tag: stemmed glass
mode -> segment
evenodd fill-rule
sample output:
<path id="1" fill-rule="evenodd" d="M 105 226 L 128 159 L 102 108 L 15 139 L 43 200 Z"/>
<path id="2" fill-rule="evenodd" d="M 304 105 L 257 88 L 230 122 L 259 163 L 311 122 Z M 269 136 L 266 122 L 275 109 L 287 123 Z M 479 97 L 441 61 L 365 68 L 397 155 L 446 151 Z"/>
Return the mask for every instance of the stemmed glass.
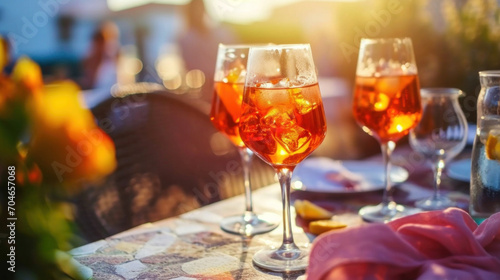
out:
<path id="1" fill-rule="evenodd" d="M 309 44 L 299 44 L 258 47 L 251 47 L 249 55 L 242 107 L 243 111 L 239 127 L 242 140 L 252 151 L 276 170 L 281 187 L 283 210 L 283 223 L 284 227 L 282 245 L 278 248 L 265 248 L 257 252 L 253 257 L 253 261 L 257 266 L 274 271 L 288 271 L 305 270 L 308 260 L 308 250 L 301 249 L 294 242 L 291 225 L 290 206 L 290 184 L 293 171 L 296 165 L 304 159 L 318 147 L 324 139 L 326 131 L 326 122 L 314 65 Z"/>
<path id="2" fill-rule="evenodd" d="M 268 232 L 276 228 L 279 224 L 279 216 L 271 213 L 266 213 L 257 215 L 253 211 L 250 177 L 250 167 L 253 155 L 252 151 L 247 148 L 241 139 L 238 128 L 241 114 L 241 105 L 243 97 L 243 91 L 246 72 L 246 66 L 249 49 L 249 45 L 227 45 L 219 44 L 214 80 L 214 91 L 210 118 L 215 127 L 226 136 L 237 147 L 242 159 L 242 164 L 245 194 L 245 213 L 238 215 L 224 218 L 221 222 L 220 226 L 225 231 L 231 233 L 248 236 Z"/>
<path id="3" fill-rule="evenodd" d="M 452 88 L 430 88 L 421 90 L 421 94 L 423 110 L 422 118 L 417 126 L 410 131 L 410 145 L 416 151 L 422 154 L 431 162 L 434 173 L 434 192 L 432 197 L 422 200 L 416 202 L 416 206 L 424 210 L 435 210 L 444 209 L 455 205 L 455 203 L 447 197 L 440 194 L 439 188 L 441 181 L 441 174 L 445 167 L 445 163 L 460 153 L 466 145 L 467 135 L 467 125 L 465 116 L 458 103 L 458 99 L 462 92 L 461 90 Z"/>
<path id="4" fill-rule="evenodd" d="M 360 209 L 359 213 L 365 221 L 374 222 L 385 222 L 408 214 L 412 212 L 410 208 L 395 203 L 392 196 L 392 190 L 390 174 L 390 157 L 398 140 L 408 134 L 409 130 L 416 126 L 421 116 L 421 104 L 417 71 L 411 38 L 391 38 L 389 39 L 362 39 L 361 41 L 356 73 L 356 77 L 353 104 L 353 111 L 355 119 L 365 132 L 376 138 L 381 145 L 385 170 L 385 188 L 382 203 L 375 206 L 366 206 Z"/>

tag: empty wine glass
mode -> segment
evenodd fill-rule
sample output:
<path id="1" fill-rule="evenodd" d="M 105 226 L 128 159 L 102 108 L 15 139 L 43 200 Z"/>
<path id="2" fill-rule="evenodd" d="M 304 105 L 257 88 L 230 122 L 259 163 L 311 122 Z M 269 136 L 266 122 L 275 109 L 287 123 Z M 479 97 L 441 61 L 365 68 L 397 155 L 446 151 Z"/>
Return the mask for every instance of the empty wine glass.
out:
<path id="1" fill-rule="evenodd" d="M 353 113 L 356 120 L 363 130 L 378 140 L 381 145 L 385 170 L 385 188 L 382 203 L 375 206 L 366 206 L 360 209 L 359 213 L 365 221 L 374 222 L 386 222 L 398 217 L 404 216 L 413 212 L 409 207 L 397 204 L 392 197 L 392 188 L 390 174 L 390 157 L 399 139 L 408 134 L 410 129 L 416 126 L 421 116 L 421 107 L 417 69 L 414 56 L 411 38 L 391 38 L 389 39 L 362 39 L 361 42 L 356 73 L 356 78 L 353 103 Z"/>
<path id="2" fill-rule="evenodd" d="M 281 187 L 283 210 L 283 241 L 279 248 L 265 248 L 256 253 L 253 257 L 253 261 L 257 266 L 274 271 L 290 271 L 303 270 L 307 267 L 309 253 L 307 248 L 301 248 L 295 244 L 292 231 L 290 209 L 290 188 L 292 173 L 295 167 L 318 147 L 324 139 L 326 131 L 326 122 L 314 64 L 309 44 L 284 45 L 250 48 L 242 107 L 242 114 L 239 127 L 242 140 L 253 152 L 275 169 L 279 179 Z"/>
<path id="3" fill-rule="evenodd" d="M 429 88 L 421 90 L 423 113 L 421 121 L 415 128 L 410 131 L 410 145 L 416 151 L 422 154 L 431 162 L 434 173 L 434 192 L 431 197 L 423 200 L 417 201 L 415 205 L 424 210 L 437 210 L 456 205 L 453 201 L 440 193 L 441 175 L 447 161 L 448 161 L 460 153 L 466 145 L 467 135 L 467 125 L 465 116 L 458 102 L 458 98 L 462 94 L 461 90 L 453 88 Z"/>
<path id="4" fill-rule="evenodd" d="M 250 167 L 253 155 L 252 151 L 247 148 L 240 137 L 238 126 L 241 115 L 241 107 L 248 55 L 250 45 L 227 45 L 219 44 L 214 81 L 214 92 L 211 111 L 210 118 L 215 127 L 221 132 L 238 148 L 242 161 L 243 179 L 245 194 L 245 209 L 244 213 L 224 218 L 221 222 L 220 226 L 225 231 L 231 233 L 248 236 L 268 232 L 276 228 L 279 224 L 279 216 L 271 213 L 264 213 L 256 214 L 253 210 L 251 182 L 250 181 Z"/>

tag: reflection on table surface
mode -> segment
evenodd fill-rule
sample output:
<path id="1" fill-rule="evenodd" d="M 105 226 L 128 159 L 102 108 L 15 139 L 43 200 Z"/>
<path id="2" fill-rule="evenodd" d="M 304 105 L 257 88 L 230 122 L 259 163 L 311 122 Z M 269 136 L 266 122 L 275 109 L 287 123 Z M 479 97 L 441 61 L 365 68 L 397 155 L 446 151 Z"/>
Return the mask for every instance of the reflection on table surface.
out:
<path id="1" fill-rule="evenodd" d="M 209 278 L 226 279 L 305 279 L 304 272 L 285 274 L 261 270 L 252 264 L 252 255 L 266 245 L 278 246 L 282 237 L 282 230 L 281 226 L 269 233 L 249 238 L 243 238 L 223 232 L 218 226 L 222 217 L 231 215 L 240 210 L 245 198 L 240 195 L 186 213 L 179 216 L 143 225 L 75 249 L 70 252 L 79 263 L 86 276 L 92 275 L 95 279 L 149 279 L 205 279 Z M 408 181 L 402 183 L 396 188 L 394 196 L 397 202 L 410 205 L 415 201 L 432 194 L 432 172 L 422 159 L 407 146 L 403 146 L 394 153 L 393 163 L 405 167 L 410 173 Z M 362 205 L 379 203 L 383 192 L 379 191 L 355 194 L 325 194 L 294 191 L 291 199 L 307 199 L 326 207 L 335 213 L 334 219 L 342 221 L 351 227 L 364 223 L 357 215 L 358 210 Z M 261 212 L 269 212 L 281 214 L 281 205 L 280 190 L 277 183 L 254 191 L 254 210 Z M 468 183 L 454 180 L 444 175 L 442 189 L 459 202 L 458 207 L 468 209 Z M 314 240 L 314 236 L 307 233 L 307 222 L 296 216 L 292 206 L 292 214 L 295 219 L 293 227 L 295 239 L 298 244 L 305 244 Z M 470 149 L 462 154 L 461 158 L 469 157 Z M 380 161 L 379 155 L 366 160 Z"/>

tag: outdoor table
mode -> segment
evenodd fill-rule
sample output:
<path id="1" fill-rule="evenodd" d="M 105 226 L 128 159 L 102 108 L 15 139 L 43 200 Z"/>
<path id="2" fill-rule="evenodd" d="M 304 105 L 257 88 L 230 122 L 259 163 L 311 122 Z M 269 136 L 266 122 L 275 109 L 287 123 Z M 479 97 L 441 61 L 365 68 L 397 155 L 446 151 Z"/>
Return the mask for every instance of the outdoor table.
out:
<path id="1" fill-rule="evenodd" d="M 283 228 L 280 226 L 271 232 L 246 238 L 226 233 L 220 229 L 219 222 L 223 217 L 239 213 L 243 210 L 244 196 L 240 195 L 186 213 L 179 216 L 152 223 L 148 223 L 101 240 L 74 249 L 69 252 L 80 265 L 80 269 L 88 278 L 91 274 L 94 279 L 274 279 L 305 279 L 305 272 L 277 273 L 261 269 L 252 264 L 252 255 L 264 246 L 279 246 L 282 239 Z M 356 213 L 360 207 L 367 204 L 375 204 L 380 202 L 382 192 L 378 191 L 356 194 L 321 194 L 304 191 L 292 191 L 292 204 L 295 199 L 307 199 L 326 207 L 335 213 L 334 219 L 342 221 L 350 227 L 364 223 Z M 409 180 L 397 186 L 394 194 L 397 202 L 410 205 L 415 201 L 430 195 L 432 191 L 432 171 L 417 158 L 412 161 L 408 160 L 412 154 L 411 150 L 407 145 L 395 151 L 393 159 L 395 163 L 406 167 L 410 172 Z M 273 184 L 253 192 L 254 210 L 259 213 L 268 212 L 280 215 L 282 207 L 279 184 Z M 466 210 L 468 206 L 468 184 L 444 177 L 443 189 L 459 202 L 457 206 Z M 298 245 L 310 244 L 316 237 L 303 230 L 308 223 L 295 215 L 295 209 L 291 206 L 294 237 Z M 380 161 L 380 155 L 366 160 Z"/>

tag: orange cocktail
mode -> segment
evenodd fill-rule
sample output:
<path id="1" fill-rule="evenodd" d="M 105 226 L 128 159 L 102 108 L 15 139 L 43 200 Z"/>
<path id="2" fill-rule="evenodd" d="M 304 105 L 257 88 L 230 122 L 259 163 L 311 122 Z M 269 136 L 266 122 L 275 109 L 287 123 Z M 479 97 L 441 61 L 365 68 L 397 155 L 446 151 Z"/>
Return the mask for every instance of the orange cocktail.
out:
<path id="1" fill-rule="evenodd" d="M 253 263 L 262 268 L 274 271 L 287 272 L 305 270 L 308 264 L 309 248 L 295 245 L 291 224 L 290 201 L 291 178 L 294 168 L 318 147 L 324 139 L 326 131 L 326 124 L 322 101 L 311 51 L 308 44 L 297 45 L 279 45 L 251 48 L 249 52 L 247 70 L 242 105 L 242 114 L 239 125 L 240 135 L 246 146 L 275 169 L 280 183 L 283 211 L 283 239 L 281 247 L 265 247 L 253 255 Z"/>
<path id="2" fill-rule="evenodd" d="M 244 84 L 242 83 L 225 82 L 219 81 L 220 82 L 215 82 L 211 113 L 210 118 L 217 130 L 225 134 L 230 139 L 232 143 L 238 147 L 246 147 L 239 134 L 238 125 L 241 114 L 241 107 L 243 95 L 243 90 Z"/>
<path id="3" fill-rule="evenodd" d="M 279 222 L 279 216 L 268 213 L 264 214 L 257 214 L 253 212 L 253 204 L 251 195 L 252 191 L 250 179 L 250 167 L 252 162 L 253 152 L 246 147 L 239 134 L 239 124 L 242 112 L 241 108 L 242 104 L 244 83 L 246 75 L 246 66 L 250 45 L 226 45 L 220 44 L 218 50 L 214 80 L 214 91 L 210 116 L 210 120 L 218 131 L 222 133 L 238 148 L 242 161 L 243 181 L 245 196 L 245 211 L 240 214 L 226 217 L 222 219 L 220 225 L 223 230 L 230 233 L 247 236 L 269 232 L 278 226 Z"/>
<path id="4" fill-rule="evenodd" d="M 383 157 L 385 188 L 382 201 L 379 205 L 362 207 L 359 213 L 365 221 L 374 222 L 387 222 L 396 218 L 411 214 L 414 210 L 410 207 L 397 204 L 392 197 L 392 189 L 390 167 L 390 157 L 398 141 L 417 125 L 421 117 L 421 106 L 417 67 L 415 61 L 412 42 L 410 38 L 381 38 L 371 39 L 363 38 L 361 42 L 357 65 L 355 86 L 353 100 L 353 113 L 354 117 L 363 130 L 378 140 L 380 144 Z"/>
<path id="5" fill-rule="evenodd" d="M 245 98 L 243 105 L 244 116 L 241 121 L 240 132 L 243 139 L 249 148 L 258 152 L 258 156 L 265 161 L 274 165 L 294 166 L 300 162 L 320 145 L 325 136 L 326 125 L 318 83 L 299 88 L 273 88 L 267 89 L 251 87 L 246 88 Z"/>
<path id="6" fill-rule="evenodd" d="M 356 78 L 353 103 L 353 110 L 354 116 L 358 123 L 372 135 L 377 138 L 380 142 L 397 141 L 402 137 L 408 134 L 409 130 L 417 125 L 421 116 L 421 106 L 418 80 L 417 75 L 404 75 L 400 76 L 365 77 L 357 76 Z"/>

